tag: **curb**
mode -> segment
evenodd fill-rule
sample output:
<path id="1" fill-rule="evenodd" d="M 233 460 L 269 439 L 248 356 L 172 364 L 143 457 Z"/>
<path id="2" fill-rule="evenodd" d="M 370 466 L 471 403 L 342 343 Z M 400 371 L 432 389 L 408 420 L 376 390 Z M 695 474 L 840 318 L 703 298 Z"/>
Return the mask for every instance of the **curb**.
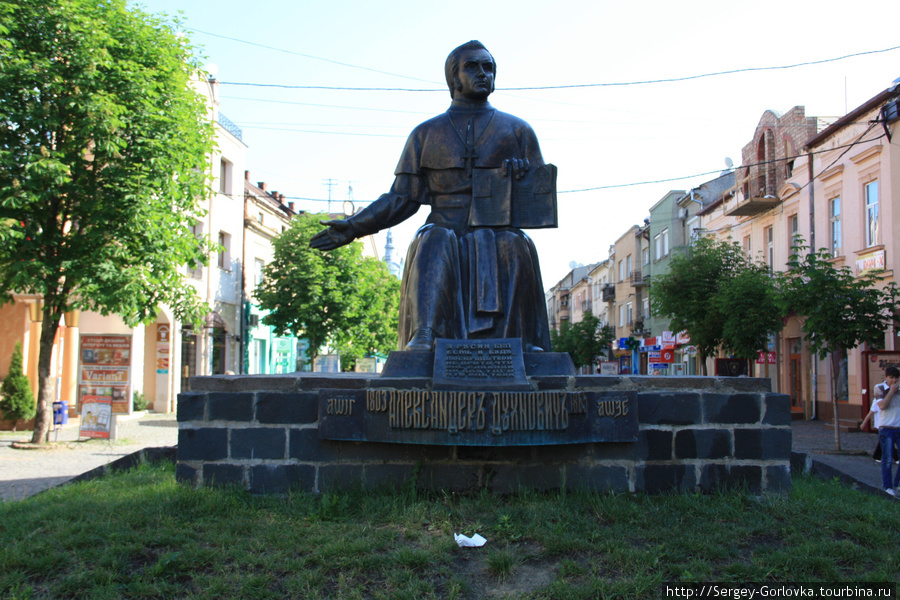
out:
<path id="1" fill-rule="evenodd" d="M 791 451 L 791 471 L 808 474 L 827 480 L 836 479 L 850 488 L 854 489 L 884 498 L 889 496 L 879 487 L 872 486 L 857 479 L 836 468 L 826 464 L 804 452 Z M 897 496 L 892 498 L 896 500 L 900 500 Z"/>
<path id="2" fill-rule="evenodd" d="M 60 487 L 74 483 L 88 481 L 100 478 L 108 474 L 130 469 L 144 463 L 156 463 L 166 461 L 177 462 L 177 445 L 167 447 L 150 447 L 142 449 L 111 462 L 83 473 L 56 486 Z"/>

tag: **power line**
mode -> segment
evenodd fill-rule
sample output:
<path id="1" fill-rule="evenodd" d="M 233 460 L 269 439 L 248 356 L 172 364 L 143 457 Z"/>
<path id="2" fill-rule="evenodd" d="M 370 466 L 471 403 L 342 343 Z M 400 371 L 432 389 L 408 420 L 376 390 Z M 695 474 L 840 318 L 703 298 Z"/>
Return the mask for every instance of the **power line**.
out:
<path id="1" fill-rule="evenodd" d="M 777 70 L 784 70 L 835 62 L 857 57 L 894 51 L 900 49 L 900 45 L 888 48 L 859 52 L 836 57 L 787 65 L 742 68 L 671 78 L 665 78 L 635 81 L 575 84 L 548 86 L 537 86 L 497 88 L 497 91 L 522 91 L 566 89 L 598 87 L 616 87 L 680 82 L 731 74 Z M 446 93 L 446 87 L 436 88 L 405 88 L 296 85 L 246 82 L 231 82 L 221 81 L 221 85 L 228 85 L 270 88 L 345 91 L 362 91 L 423 92 L 441 92 Z M 400 76 L 392 73 L 380 72 L 386 74 Z"/>

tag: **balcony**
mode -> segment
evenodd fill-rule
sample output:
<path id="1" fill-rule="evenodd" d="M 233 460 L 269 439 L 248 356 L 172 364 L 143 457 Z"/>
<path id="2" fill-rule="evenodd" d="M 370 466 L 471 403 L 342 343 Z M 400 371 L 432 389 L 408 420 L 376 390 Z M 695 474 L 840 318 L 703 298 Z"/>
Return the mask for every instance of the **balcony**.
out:
<path id="1" fill-rule="evenodd" d="M 640 270 L 632 271 L 631 278 L 631 285 L 636 288 L 643 287 L 648 285 L 650 276 L 648 275 L 644 276 Z"/>
<path id="2" fill-rule="evenodd" d="M 607 283 L 602 286 L 601 291 L 601 302 L 613 302 L 615 299 L 615 285 Z"/>
<path id="3" fill-rule="evenodd" d="M 744 217 L 752 217 L 772 209 L 782 202 L 779 198 L 767 193 L 765 178 L 759 178 L 752 182 L 750 176 L 739 181 L 733 190 L 735 192 L 730 199 L 726 196 L 724 211 L 725 216 Z"/>
<path id="4" fill-rule="evenodd" d="M 643 318 L 637 318 L 632 322 L 631 327 L 632 335 L 637 336 L 642 336 L 647 332 L 644 327 L 644 322 Z"/>

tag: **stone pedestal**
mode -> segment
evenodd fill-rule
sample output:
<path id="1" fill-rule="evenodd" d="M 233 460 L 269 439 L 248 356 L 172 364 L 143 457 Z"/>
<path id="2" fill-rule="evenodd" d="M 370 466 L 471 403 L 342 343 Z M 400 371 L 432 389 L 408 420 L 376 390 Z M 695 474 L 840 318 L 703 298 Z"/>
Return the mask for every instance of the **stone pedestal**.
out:
<path id="1" fill-rule="evenodd" d="M 318 428 L 327 415 L 320 414 L 321 390 L 342 390 L 365 397 L 370 390 L 379 398 L 407 392 L 434 393 L 432 377 L 397 377 L 368 374 L 300 374 L 281 376 L 217 376 L 192 378 L 192 391 L 178 395 L 179 439 L 177 477 L 182 482 L 197 486 L 236 485 L 256 493 L 283 493 L 293 489 L 317 492 L 354 485 L 370 489 L 412 481 L 421 489 L 461 492 L 484 489 L 503 494 L 521 489 L 583 489 L 605 492 L 709 492 L 721 489 L 744 489 L 754 492 L 782 492 L 790 489 L 791 426 L 789 396 L 769 392 L 767 380 L 748 378 L 544 375 L 531 373 L 526 378 L 532 393 L 551 392 L 588 398 L 585 411 L 614 410 L 596 400 L 613 396 L 632 399 L 628 410 L 637 412 L 635 441 L 601 441 L 531 445 L 454 445 L 450 443 L 396 443 L 323 439 Z"/>

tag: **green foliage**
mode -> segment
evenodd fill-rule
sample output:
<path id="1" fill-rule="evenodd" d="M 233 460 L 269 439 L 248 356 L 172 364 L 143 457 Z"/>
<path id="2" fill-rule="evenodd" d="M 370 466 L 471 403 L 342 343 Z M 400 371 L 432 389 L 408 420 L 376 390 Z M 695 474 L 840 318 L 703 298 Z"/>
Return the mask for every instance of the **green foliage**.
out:
<path id="1" fill-rule="evenodd" d="M 209 195 L 209 154 L 213 148 L 213 127 L 196 86 L 202 78 L 190 45 L 161 19 L 127 7 L 125 0 L 97 2 L 90 0 L 16 0 L 0 4 L 0 124 L 0 301 L 9 300 L 13 292 L 39 294 L 45 307 L 38 373 L 40 384 L 37 427 L 45 432 L 49 424 L 49 375 L 51 344 L 62 314 L 75 308 L 119 315 L 130 325 L 156 318 L 159 305 L 168 305 L 180 319 L 198 321 L 206 308 L 192 287 L 183 280 L 182 266 L 204 264 L 209 246 L 194 236 L 191 229 L 202 212 L 200 201 Z"/>
<path id="2" fill-rule="evenodd" d="M 318 222 L 327 215 L 301 214 L 294 218 L 290 228 L 273 241 L 274 258 L 265 268 L 263 282 L 254 293 L 261 307 L 269 311 L 263 322 L 274 327 L 279 336 L 289 334 L 308 339 L 312 359 L 327 345 L 342 353 L 343 367 L 353 366 L 346 358 L 354 359 L 365 354 L 386 353 L 396 348 L 400 285 L 381 262 L 361 255 L 361 244 L 352 243 L 328 252 L 322 252 L 309 247 L 309 241 L 323 226 Z"/>
<path id="3" fill-rule="evenodd" d="M 141 391 L 135 391 L 133 394 L 133 411 L 141 411 L 146 410 L 149 406 L 149 402 L 145 396 Z"/>
<path id="4" fill-rule="evenodd" d="M 594 364 L 596 357 L 601 356 L 608 350 L 614 337 L 614 331 L 612 327 L 602 325 L 601 320 L 589 311 L 585 311 L 582 321 L 572 324 L 567 321 L 562 323 L 559 332 L 552 330 L 550 334 L 552 348 L 558 352 L 569 352 L 576 367 L 589 366 Z"/>
<path id="5" fill-rule="evenodd" d="M 873 271 L 856 277 L 848 266 L 836 267 L 826 249 L 800 256 L 804 248 L 798 243 L 788 264 L 790 269 L 783 275 L 781 305 L 784 314 L 793 313 L 804 316 L 802 329 L 812 351 L 822 360 L 830 353 L 853 349 L 864 342 L 876 348 L 883 348 L 886 329 L 900 307 L 896 283 L 883 284 L 881 273 Z"/>
<path id="6" fill-rule="evenodd" d="M 12 421 L 15 429 L 15 422 L 32 418 L 35 413 L 35 400 L 29 380 L 23 370 L 23 358 L 21 344 L 17 343 L 14 350 L 7 375 L 0 386 L 0 409 L 5 419 Z"/>
<path id="7" fill-rule="evenodd" d="M 777 290 L 766 266 L 750 260 L 743 252 L 738 244 L 702 237 L 693 245 L 688 253 L 673 256 L 668 273 L 652 279 L 650 296 L 654 314 L 670 318 L 672 328 L 677 331 L 686 330 L 702 358 L 712 355 L 720 346 L 737 357 L 749 359 L 755 358 L 758 352 L 766 349 L 768 335 L 781 328 L 780 313 L 776 300 Z"/>

